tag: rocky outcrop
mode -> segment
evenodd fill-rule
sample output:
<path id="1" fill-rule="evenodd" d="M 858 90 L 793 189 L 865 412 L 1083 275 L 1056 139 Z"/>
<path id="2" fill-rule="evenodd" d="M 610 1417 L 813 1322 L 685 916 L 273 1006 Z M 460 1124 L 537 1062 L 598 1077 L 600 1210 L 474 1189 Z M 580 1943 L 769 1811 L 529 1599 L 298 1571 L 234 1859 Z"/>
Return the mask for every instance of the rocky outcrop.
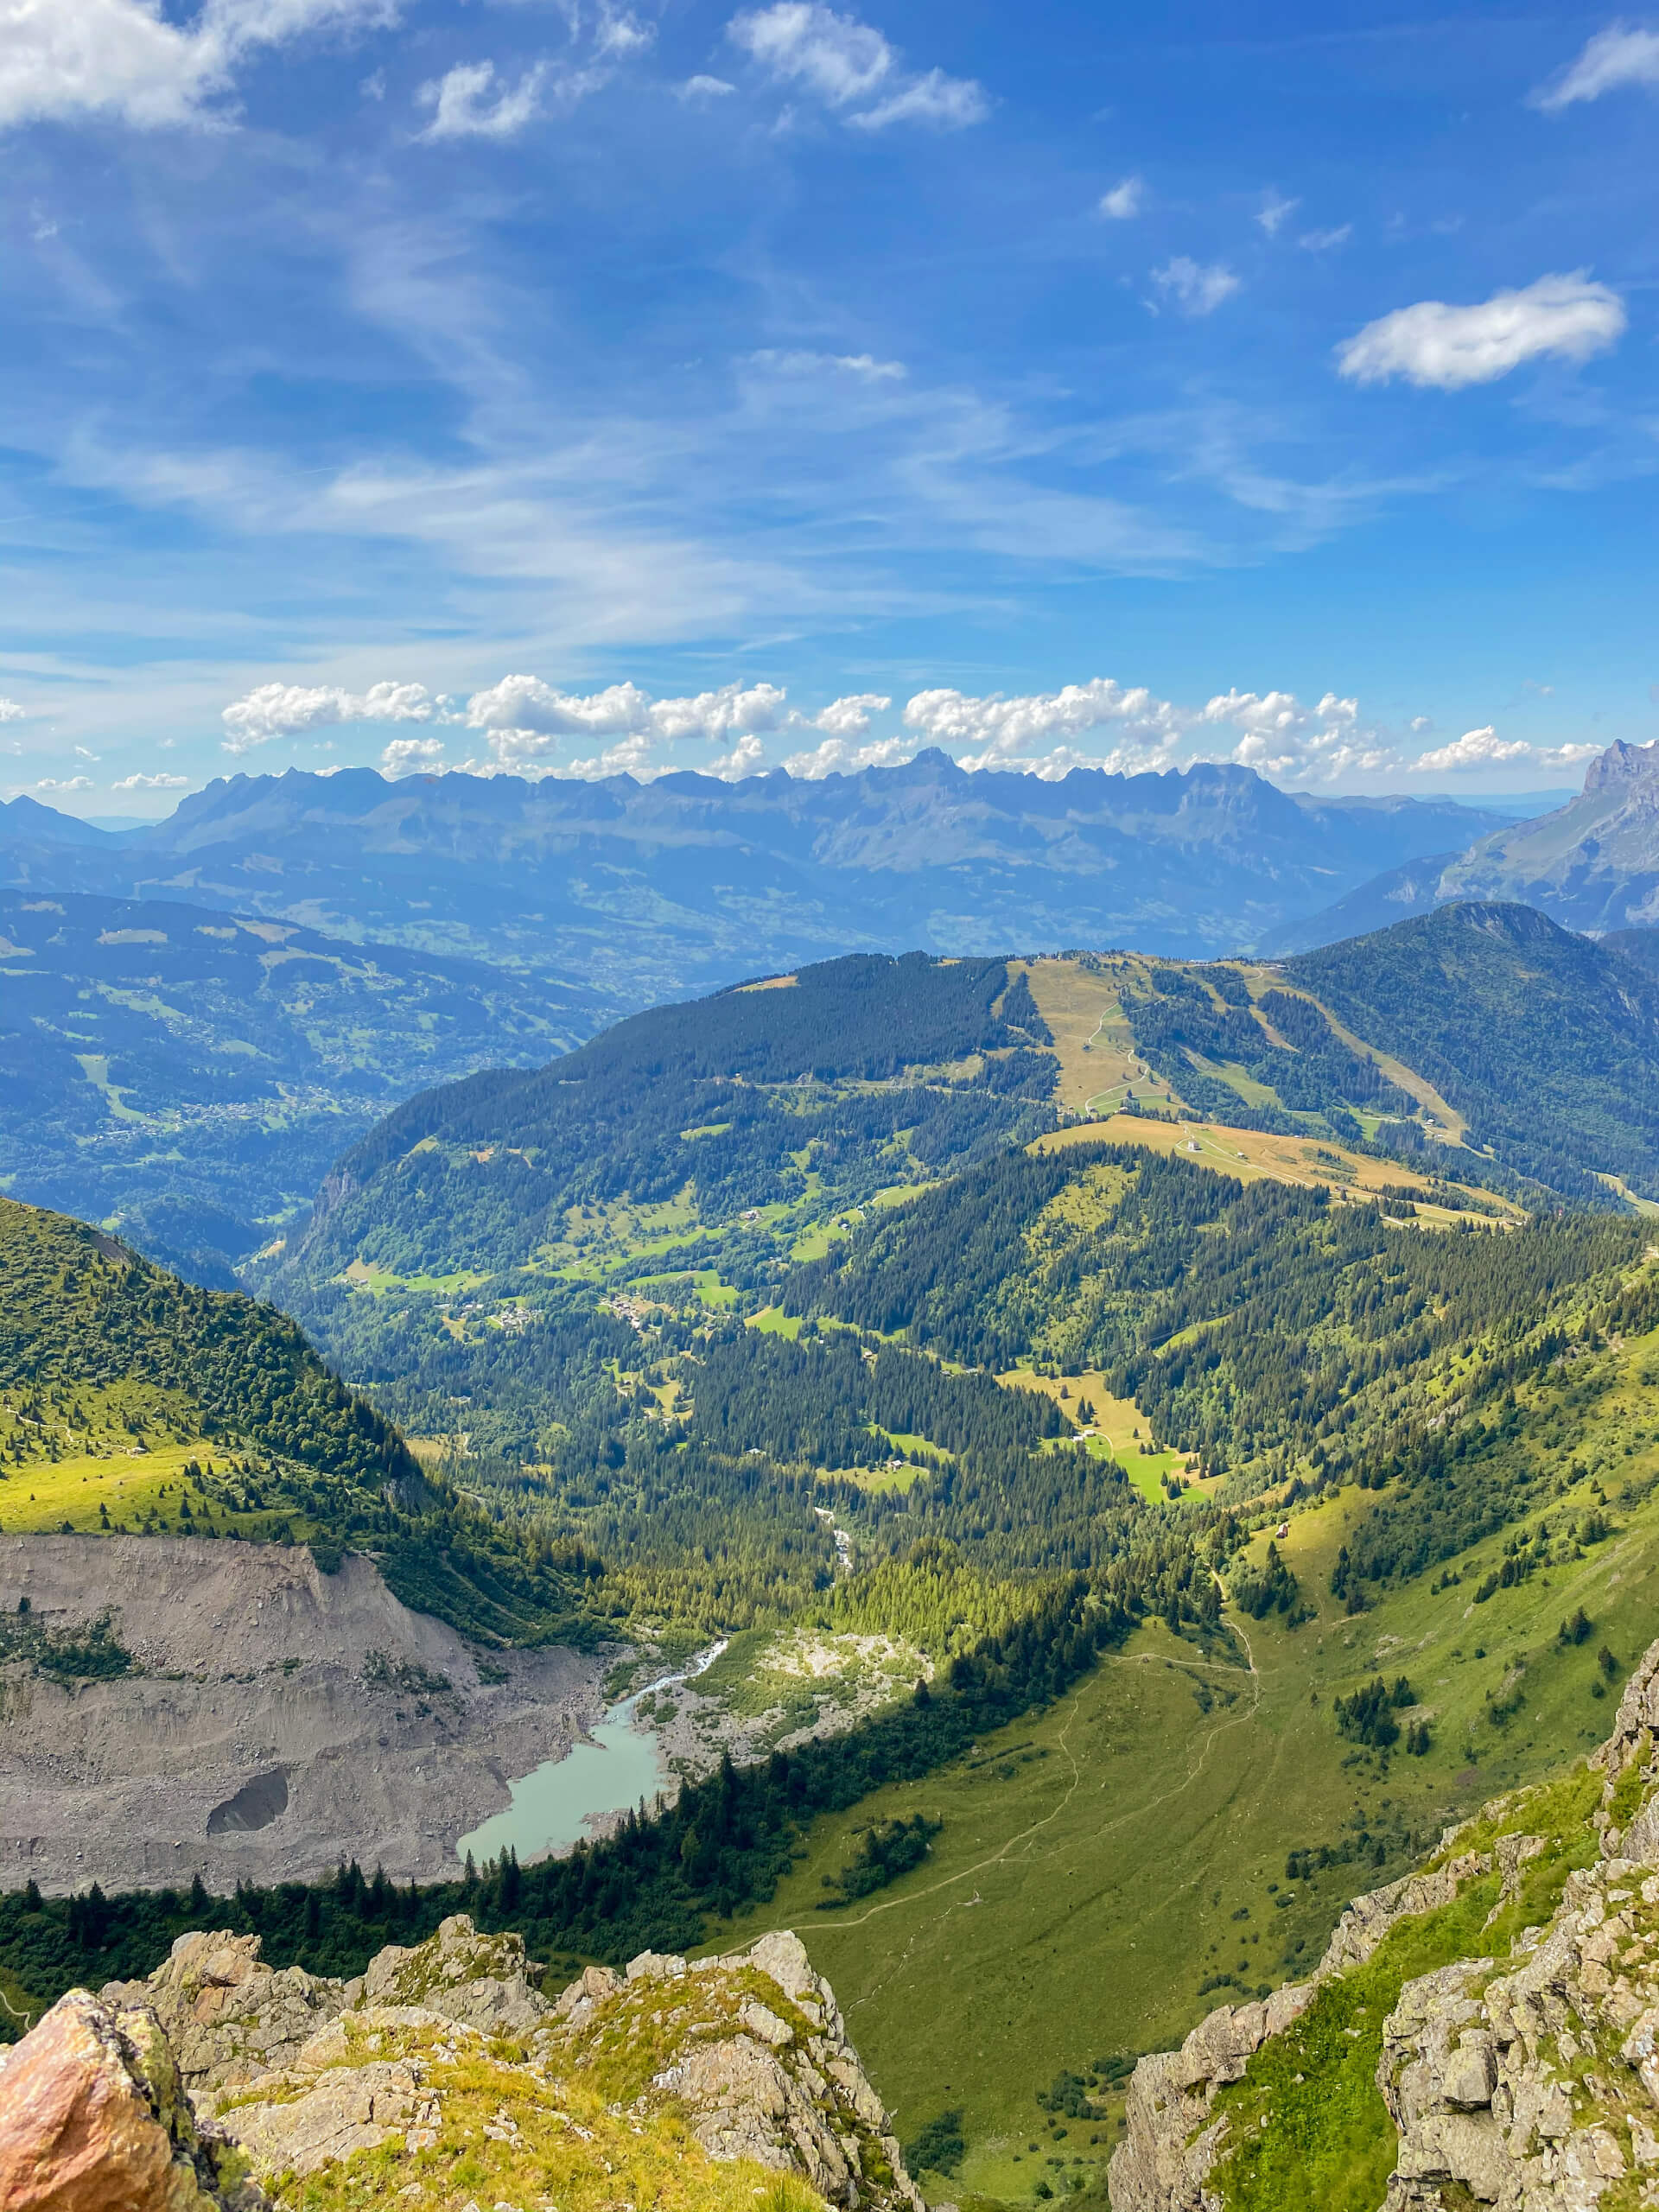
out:
<path id="1" fill-rule="evenodd" d="M 726 2012 L 721 2032 L 700 2022 L 698 2040 L 688 2034 L 671 2063 L 653 2077 L 653 2088 L 683 2104 L 694 2136 L 716 2160 L 743 2158 L 777 2171 L 799 2170 L 832 2202 L 849 2207 L 867 2203 L 921 2209 L 922 2200 L 908 2177 L 882 2102 L 863 2072 L 830 1987 L 811 1968 L 804 1947 L 793 1934 L 776 1933 L 762 1938 L 748 1953 L 690 1966 L 681 1960 L 647 1957 L 631 1963 L 628 1980 L 677 1984 L 680 2015 L 704 2012 L 712 1996 Z"/>
<path id="2" fill-rule="evenodd" d="M 1225 2121 L 1211 2118 L 1217 2091 L 1243 2076 L 1249 2060 L 1268 2037 L 1281 2033 L 1306 2010 L 1324 1980 L 1365 1961 L 1400 1920 L 1452 1902 L 1468 1881 L 1492 1870 L 1491 1853 L 1464 1853 L 1353 1900 L 1342 1916 L 1318 1967 L 1307 1982 L 1287 1986 L 1262 2000 L 1215 2010 L 1188 2035 L 1179 2052 L 1151 2054 L 1137 2063 L 1127 2101 L 1125 2139 L 1112 2157 L 1108 2188 L 1114 2212 L 1218 2212 L 1220 2197 L 1207 2187 L 1210 2172 L 1226 2144 Z M 1443 1852 L 1459 1831 L 1442 1839 Z"/>
<path id="3" fill-rule="evenodd" d="M 179 1937 L 162 1967 L 145 1982 L 106 1985 L 102 1995 L 107 2005 L 152 2012 L 165 2034 L 182 2078 L 190 2090 L 240 2082 L 288 2062 L 345 2004 L 344 1986 L 294 1968 L 276 1972 L 261 1963 L 258 1936 L 190 1933 Z"/>
<path id="4" fill-rule="evenodd" d="M 113 2009 L 84 1992 L 72 1992 L 52 2008 L 22 2044 L 0 2054 L 0 2205 L 7 2212 L 216 2212 L 243 2201 L 224 2135 L 198 2127 L 167 2040 L 152 2014 Z"/>
<path id="5" fill-rule="evenodd" d="M 1559 1900 L 1491 1953 L 1459 1958 L 1404 1984 L 1384 2024 L 1376 2083 L 1397 2133 L 1397 2155 L 1382 2212 L 1447 2212 L 1473 2204 L 1508 2212 L 1605 2212 L 1659 2204 L 1659 1648 L 1656 1642 L 1629 1681 L 1610 1738 L 1589 1761 L 1604 1777 L 1595 1862 L 1556 1879 Z M 1446 1836 L 1428 1867 L 1350 1906 L 1311 1982 L 1281 1990 L 1263 2003 L 1212 2012 L 1176 2051 L 1141 2060 L 1130 2086 L 1125 2139 L 1112 2160 L 1109 2188 L 1114 2212 L 1221 2212 L 1216 2167 L 1229 2154 L 1228 2115 L 1215 2109 L 1219 2089 L 1244 2077 L 1254 2054 L 1308 2009 L 1323 1982 L 1363 1965 L 1400 1921 L 1449 1905 L 1473 1879 L 1497 1876 L 1497 1898 L 1485 1925 L 1521 1918 L 1529 1865 L 1552 1845 L 1582 1845 L 1583 1837 L 1527 1834 L 1526 1796 L 1499 1802 Z"/>
<path id="6" fill-rule="evenodd" d="M 1312 2002 L 1313 1983 L 1285 1987 L 1264 2000 L 1215 2010 L 1192 2032 L 1177 2052 L 1152 2054 L 1136 2063 L 1126 2108 L 1126 2139 L 1115 2152 L 1109 2171 L 1109 2190 L 1114 2212 L 1206 2212 L 1218 2202 L 1205 2186 L 1225 2134 L 1223 2122 L 1210 2122 L 1211 2108 L 1218 2088 L 1242 2077 L 1249 2060 L 1268 2036 L 1282 2031 Z"/>
<path id="7" fill-rule="evenodd" d="M 1401 2136 L 1397 2165 L 1386 2201 L 1389 2212 L 1447 2205 L 1451 2183 L 1504 2212 L 1591 2212 L 1619 2184 L 1621 2202 L 1659 2203 L 1659 1873 L 1618 1857 L 1570 1876 L 1561 1904 L 1546 1929 L 1528 1931 L 1520 1964 L 1482 1957 L 1463 1961 L 1408 1984 L 1386 2024 L 1378 2083 Z"/>
<path id="8" fill-rule="evenodd" d="M 11 2195 L 0 2179 L 0 2212 L 204 2212 L 222 2196 L 226 2158 L 238 2155 L 249 2177 L 233 2212 L 296 2212 L 315 2177 L 371 2152 L 378 2196 L 422 2195 L 455 2164 L 467 2168 L 462 2196 L 480 2203 L 584 2201 L 602 2175 L 606 2200 L 630 2205 L 671 2196 L 690 2212 L 748 2202 L 770 2175 L 791 2175 L 842 2212 L 924 2212 L 880 2101 L 863 2071 L 833 1995 L 792 1934 L 768 1934 L 747 1952 L 702 1961 L 643 1953 L 622 1973 L 594 1966 L 550 2000 L 516 1935 L 486 1936 L 459 1915 L 419 1947 L 385 1948 L 351 1982 L 266 1967 L 255 1936 L 186 1935 L 149 1980 L 68 1997 L 14 2053 L 0 2088 L 7 2113 L 15 2080 L 55 2084 L 28 2105 L 13 2152 L 16 2171 L 53 2171 L 51 2144 L 70 2140 L 88 2175 L 111 2163 L 109 2130 L 90 2135 L 53 2115 L 109 2104 L 105 2076 L 139 2084 L 127 2097 L 149 2127 L 150 2194 Z"/>

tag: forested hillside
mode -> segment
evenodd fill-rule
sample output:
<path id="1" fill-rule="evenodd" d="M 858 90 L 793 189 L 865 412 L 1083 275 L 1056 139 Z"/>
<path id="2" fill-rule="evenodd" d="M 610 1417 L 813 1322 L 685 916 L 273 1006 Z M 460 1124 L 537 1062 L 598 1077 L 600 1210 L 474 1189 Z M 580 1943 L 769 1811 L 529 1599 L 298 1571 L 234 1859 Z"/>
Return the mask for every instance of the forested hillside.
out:
<path id="1" fill-rule="evenodd" d="M 295 1322 L 265 1304 L 184 1283 L 86 1224 L 0 1199 L 0 1529 L 156 1531 L 235 1540 L 308 1541 L 320 1562 L 336 1565 L 343 1544 L 374 1553 L 391 1586 L 408 1602 L 493 1640 L 535 1640 L 593 1633 L 579 1610 L 583 1580 L 546 1547 L 527 1547 L 427 1480 L 395 1427 L 323 1365 Z"/>
<path id="2" fill-rule="evenodd" d="M 1648 1239 L 1640 1222 L 1594 1217 L 1545 1217 L 1508 1235 L 1465 1226 L 1448 1233 L 1421 1233 L 1374 1204 L 1266 1179 L 1248 1184 L 1188 1160 L 1116 1146 L 1082 1145 L 1005 1155 L 860 1230 L 844 1249 L 797 1269 L 782 1293 L 785 1308 L 906 1337 L 950 1358 L 1007 1369 L 1021 1357 L 1105 1374 L 1114 1395 L 1135 1402 L 1158 1436 L 1218 1469 L 1246 1463 L 1258 1488 L 1274 1467 L 1344 1465 L 1370 1419 L 1410 1402 L 1414 1381 L 1448 1348 L 1544 1313 L 1567 1287 L 1636 1263 Z"/>
<path id="3" fill-rule="evenodd" d="M 1006 961 L 935 962 L 916 954 L 897 961 L 861 956 L 622 1021 L 595 1041 L 533 1073 L 494 1072 L 422 1095 L 391 1116 L 338 1163 L 306 1243 L 275 1281 L 296 1270 L 314 1283 L 354 1259 L 403 1275 L 499 1268 L 583 1249 L 588 1211 L 625 1202 L 645 1245 L 684 1244 L 699 1228 L 720 1229 L 751 1211 L 798 1208 L 804 1200 L 849 1203 L 1052 1125 L 1053 1060 L 1036 1049 L 1049 1039 L 1021 976 L 1011 985 Z"/>
<path id="4" fill-rule="evenodd" d="M 1541 1183 L 1581 1198 L 1594 1195 L 1596 1174 L 1617 1174 L 1643 1197 L 1659 1195 L 1659 985 L 1648 969 L 1520 905 L 1455 904 L 1370 936 L 1294 957 L 1284 971 L 1370 1042 L 1397 1056 L 1433 1082 L 1469 1122 L 1469 1140 Z"/>
<path id="5" fill-rule="evenodd" d="M 153 1256 L 227 1289 L 232 1267 L 270 1235 L 259 1224 L 306 1203 L 335 1157 L 411 1090 L 487 1065 L 531 1065 L 592 1033 L 617 1007 L 582 986 L 524 979 L 441 954 L 349 944 L 294 925 L 246 918 L 169 899 L 137 901 L 73 893 L 0 892 L 0 1141 L 10 1195 L 114 1225 Z"/>

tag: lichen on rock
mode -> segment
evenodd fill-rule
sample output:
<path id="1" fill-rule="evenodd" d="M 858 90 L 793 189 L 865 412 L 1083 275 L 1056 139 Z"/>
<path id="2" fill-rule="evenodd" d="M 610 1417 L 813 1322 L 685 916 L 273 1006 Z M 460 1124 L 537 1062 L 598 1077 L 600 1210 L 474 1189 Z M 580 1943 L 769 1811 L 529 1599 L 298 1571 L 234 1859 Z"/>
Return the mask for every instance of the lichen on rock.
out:
<path id="1" fill-rule="evenodd" d="M 458 2212 L 478 2204 L 588 2212 L 651 2202 L 669 2212 L 750 2211 L 757 2193 L 782 2185 L 794 2212 L 924 2212 L 885 2111 L 848 2039 L 834 1996 L 793 1935 L 766 1935 L 746 1953 L 702 1961 L 644 1953 L 623 1974 L 594 1966 L 551 2000 L 517 1935 L 484 1935 L 458 1915 L 421 1946 L 385 1949 L 349 1983 L 264 1966 L 257 1938 L 200 1932 L 183 1937 L 149 1980 L 69 1997 L 12 2054 L 4 2081 L 55 2082 L 28 2106 L 31 2134 L 12 2163 L 50 2171 L 51 2113 L 108 2103 L 104 2076 L 171 2087 L 124 2091 L 148 2127 L 148 2194 L 12 2195 L 0 2183 L 3 2212 L 345 2212 L 363 2193 Z M 95 2177 L 102 2157 L 95 2140 L 80 2162 Z"/>

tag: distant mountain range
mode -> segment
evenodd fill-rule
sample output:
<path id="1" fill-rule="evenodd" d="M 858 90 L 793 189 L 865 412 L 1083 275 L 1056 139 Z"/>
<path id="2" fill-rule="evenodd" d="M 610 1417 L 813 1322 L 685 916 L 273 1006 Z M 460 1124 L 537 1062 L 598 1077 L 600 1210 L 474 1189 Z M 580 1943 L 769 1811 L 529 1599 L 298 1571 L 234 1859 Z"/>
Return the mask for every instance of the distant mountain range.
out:
<path id="1" fill-rule="evenodd" d="M 1458 900 L 1520 901 L 1547 912 L 1564 927 L 1599 936 L 1659 924 L 1659 746 L 1637 747 L 1618 741 L 1590 766 L 1581 793 L 1551 812 L 1488 832 L 1462 850 L 1412 858 L 1364 883 L 1319 912 L 1287 921 L 1265 932 L 1256 949 L 1269 954 L 1296 952 L 1360 934 Z"/>
<path id="2" fill-rule="evenodd" d="M 1247 768 L 1217 765 L 1133 777 L 1081 769 L 1053 782 L 1017 772 L 968 772 L 932 749 L 900 767 L 804 781 L 779 771 L 731 784 L 693 773 L 591 782 L 451 776 L 388 781 L 370 770 L 231 778 L 188 797 L 165 822 L 107 835 L 24 800 L 0 809 L 0 885 L 178 899 L 587 982 L 615 1004 L 641 1006 L 848 950 L 982 952 L 1090 944 L 1198 957 L 1241 950 L 1386 871 L 1512 828 L 1505 817 L 1441 799 L 1321 799 L 1286 794 Z"/>

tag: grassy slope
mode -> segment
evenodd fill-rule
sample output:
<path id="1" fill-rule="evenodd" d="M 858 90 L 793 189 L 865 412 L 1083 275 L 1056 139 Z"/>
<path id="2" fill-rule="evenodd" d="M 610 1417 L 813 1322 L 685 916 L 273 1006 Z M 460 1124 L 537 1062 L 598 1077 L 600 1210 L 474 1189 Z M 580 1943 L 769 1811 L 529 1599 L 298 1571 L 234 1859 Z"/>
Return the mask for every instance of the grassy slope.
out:
<path id="1" fill-rule="evenodd" d="M 1395 2162 L 1398 2138 L 1376 2085 L 1384 2024 L 1406 1982 L 1465 1957 L 1501 1956 L 1520 1929 L 1539 1927 L 1556 1908 L 1569 1872 L 1592 1862 L 1599 1841 L 1590 1817 L 1601 1799 L 1601 1777 L 1580 1764 L 1547 1787 L 1518 1792 L 1493 1819 L 1459 1840 L 1456 1849 L 1486 1848 L 1498 1834 L 1525 1833 L 1546 1837 L 1546 1849 L 1528 1864 L 1517 1896 L 1499 1911 L 1501 1878 L 1496 1872 L 1471 1884 L 1449 1905 L 1401 1921 L 1365 1964 L 1329 1981 L 1295 2026 L 1255 2055 L 1243 2081 L 1221 2094 L 1235 2151 L 1213 2177 L 1230 2212 L 1370 2212 L 1382 2200 Z"/>
<path id="2" fill-rule="evenodd" d="M 85 1224 L 0 1198 L 0 1529 L 137 1530 L 309 1541 L 321 1559 L 345 1542 L 372 1554 L 404 1602 L 491 1641 L 537 1642 L 588 1636 L 592 1625 L 575 1614 L 579 1595 L 562 1570 L 429 1486 L 399 1433 L 331 1375 L 291 1320 L 239 1294 L 191 1287 Z"/>
<path id="3" fill-rule="evenodd" d="M 1205 1979 L 1230 1970 L 1250 1990 L 1305 1973 L 1349 1896 L 1402 1872 L 1412 1851 L 1501 1789 L 1556 1771 L 1604 1737 L 1613 1707 L 1594 1654 L 1604 1643 L 1627 1666 L 1659 1627 L 1659 1499 L 1611 1511 L 1613 1534 L 1579 1560 L 1473 1604 L 1480 1576 L 1502 1553 L 1493 1538 L 1459 1561 L 1463 1581 L 1436 1593 L 1425 1574 L 1350 1620 L 1327 1593 L 1331 1563 L 1372 1497 L 1351 1490 L 1295 1517 L 1281 1547 L 1319 1616 L 1297 1630 L 1245 1621 L 1255 1675 L 1150 1628 L 1054 1710 L 921 1783 L 885 1790 L 816 1831 L 810 1852 L 770 1906 L 739 1927 L 797 1926 L 836 1991 L 872 2075 L 906 2137 L 941 2111 L 961 2107 L 971 2149 L 962 2173 L 932 2194 L 1027 2200 L 1050 2158 L 1077 2158 L 1092 2191 L 1116 2137 L 1115 2102 L 1053 2141 L 1035 2096 L 1063 2069 L 1174 2044 L 1213 2004 L 1240 1999 L 1240 1983 L 1202 1992 Z M 920 1811 L 945 1822 L 925 1866 L 846 1915 L 818 1911 L 823 1876 L 846 1864 L 867 1824 Z M 1408 1675 L 1433 1717 L 1433 1747 L 1423 1758 L 1358 1753 L 1335 1733 L 1331 1700 L 1380 1672 Z M 1659 1453 L 1639 1376 L 1659 1353 L 1658 1335 L 1617 1354 L 1619 1382 L 1595 1410 L 1611 1497 L 1621 1478 L 1659 1473 Z M 1295 1885 L 1285 1878 L 1289 1848 L 1340 1844 L 1356 1818 L 1387 1847 L 1381 1867 L 1364 1857 Z M 1560 1647 L 1556 1628 L 1580 1605 L 1595 1623 L 1588 1643 Z M 1494 1724 L 1490 1700 L 1508 1684 L 1525 1699 L 1507 1720 Z M 1551 1515 L 1592 1506 L 1594 1468 Z"/>
<path id="4" fill-rule="evenodd" d="M 1125 982 L 1144 988 L 1143 975 L 1154 963 L 1138 956 L 1122 956 L 1109 969 L 1090 970 L 1074 962 L 1055 958 L 1027 964 L 1031 990 L 1052 1030 L 1061 1071 L 1056 1096 L 1063 1104 L 1093 1117 L 1084 1128 L 1063 1130 L 1039 1143 L 1061 1144 L 1099 1135 L 1190 1154 L 1200 1162 L 1252 1181 L 1262 1176 L 1377 1194 L 1393 1192 L 1412 1198 L 1432 1222 L 1454 1217 L 1446 1205 L 1427 1202 L 1427 1178 L 1402 1164 L 1372 1159 L 1325 1139 L 1305 1139 L 1210 1125 L 1153 1122 L 1119 1112 L 1126 1081 L 1141 1066 L 1118 1005 Z M 1385 1055 L 1377 1055 L 1383 1071 L 1446 1126 L 1460 1132 L 1462 1121 L 1426 1078 Z M 1287 987 L 1284 975 L 1235 963 L 1255 996 Z M 1136 1096 L 1159 1104 L 1166 1086 L 1135 1078 Z M 1457 1152 L 1448 1147 L 1445 1173 L 1455 1174 Z M 1240 1078 L 1241 1097 L 1262 1089 Z M 1483 1211 L 1496 1205 L 1488 1194 L 1478 1201 Z M 1503 1205 L 1497 1210 L 1516 1218 L 1520 1210 Z M 1358 1042 L 1338 1022 L 1344 1041 Z"/>

